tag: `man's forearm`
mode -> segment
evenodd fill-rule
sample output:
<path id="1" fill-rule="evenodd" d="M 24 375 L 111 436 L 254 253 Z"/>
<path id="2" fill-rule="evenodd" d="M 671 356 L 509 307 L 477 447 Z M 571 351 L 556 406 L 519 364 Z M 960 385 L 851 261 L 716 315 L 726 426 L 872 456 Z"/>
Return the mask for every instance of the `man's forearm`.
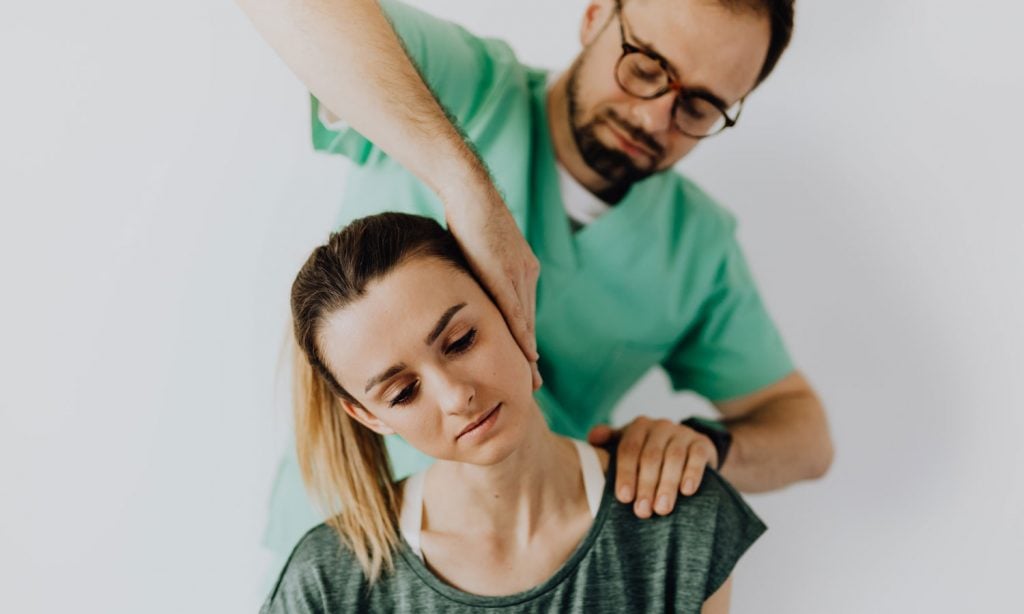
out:
<path id="1" fill-rule="evenodd" d="M 822 477 L 832 462 L 833 450 L 823 407 L 812 391 L 805 391 L 770 399 L 743 416 L 725 421 L 734 439 L 722 471 L 723 476 L 741 491 L 750 493 L 774 490 L 797 481 Z"/>
<path id="2" fill-rule="evenodd" d="M 259 31 L 312 93 L 329 109 L 427 184 L 446 201 L 445 193 L 455 185 L 460 192 L 477 185 L 483 191 L 491 186 L 485 168 L 454 127 L 406 54 L 397 36 L 375 0 L 236 0 Z"/>
<path id="3" fill-rule="evenodd" d="M 444 205 L 445 221 L 477 276 L 490 292 L 531 366 L 535 388 L 541 385 L 534 330 L 537 280 L 540 265 L 484 165 L 423 80 L 376 0 L 235 0 L 265 38 L 325 108 L 363 135 L 433 190 Z"/>

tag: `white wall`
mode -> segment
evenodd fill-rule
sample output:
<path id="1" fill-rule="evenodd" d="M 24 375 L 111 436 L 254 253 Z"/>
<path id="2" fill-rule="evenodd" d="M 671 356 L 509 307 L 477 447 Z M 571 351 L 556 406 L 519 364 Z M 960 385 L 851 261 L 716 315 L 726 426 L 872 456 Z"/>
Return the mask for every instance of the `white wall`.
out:
<path id="1" fill-rule="evenodd" d="M 102 3 L 16 4 L 0 8 L 0 277 L 3 293 L 0 341 L 0 577 L 6 612 L 252 612 L 258 607 L 268 562 L 259 544 L 270 480 L 287 431 L 287 391 L 278 369 L 291 277 L 309 248 L 329 231 L 347 168 L 342 160 L 313 154 L 308 142 L 307 102 L 302 88 L 232 4 L 191 0 L 158 7 L 123 1 Z M 1020 603 L 1015 586 L 1024 548 L 1023 405 L 1018 392 L 1024 376 L 1024 208 L 1019 194 L 1022 84 L 1019 3 L 874 0 L 859 2 L 800 2 L 796 39 L 773 78 L 750 100 L 740 129 L 704 144 L 681 167 L 739 214 L 747 254 L 792 350 L 827 402 L 839 454 L 827 479 L 749 499 L 771 528 L 736 571 L 735 612 L 811 613 L 1009 611 Z M 577 17 L 584 3 L 433 1 L 416 2 L 482 33 L 506 37 L 530 62 L 562 67 L 576 50 Z M 694 398 L 670 398 L 663 377 L 654 373 L 622 404 L 621 421 L 639 412 L 674 416 L 701 408 Z"/>

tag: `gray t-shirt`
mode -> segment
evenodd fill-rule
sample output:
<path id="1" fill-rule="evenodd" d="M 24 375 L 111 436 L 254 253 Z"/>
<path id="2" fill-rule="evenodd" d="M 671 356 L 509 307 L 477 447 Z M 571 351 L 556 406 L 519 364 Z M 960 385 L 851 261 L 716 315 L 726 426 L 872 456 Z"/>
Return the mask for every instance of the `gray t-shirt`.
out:
<path id="1" fill-rule="evenodd" d="M 262 607 L 260 614 L 368 612 L 470 612 L 493 609 L 514 612 L 690 612 L 699 614 L 703 602 L 725 582 L 740 556 L 767 528 L 728 483 L 713 470 L 708 469 L 696 494 L 679 499 L 673 514 L 642 520 L 635 517 L 631 506 L 619 503 L 614 497 L 614 456 L 613 452 L 600 508 L 592 527 L 565 563 L 547 581 L 526 591 L 506 596 L 479 596 L 456 589 L 437 578 L 403 541 L 398 551 L 393 572 L 386 572 L 370 587 L 354 555 L 329 526 L 322 524 L 309 531 L 294 549 L 271 594 Z"/>

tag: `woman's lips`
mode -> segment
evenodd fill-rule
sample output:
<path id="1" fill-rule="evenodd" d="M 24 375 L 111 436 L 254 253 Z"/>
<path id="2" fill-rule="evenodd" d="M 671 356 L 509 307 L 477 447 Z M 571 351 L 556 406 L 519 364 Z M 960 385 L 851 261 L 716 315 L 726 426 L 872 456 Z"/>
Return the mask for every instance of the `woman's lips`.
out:
<path id="1" fill-rule="evenodd" d="M 500 409 L 503 403 L 498 403 L 495 407 L 488 412 L 477 421 L 464 428 L 455 439 L 459 440 L 465 436 L 471 436 L 482 435 L 491 428 L 496 421 Z"/>

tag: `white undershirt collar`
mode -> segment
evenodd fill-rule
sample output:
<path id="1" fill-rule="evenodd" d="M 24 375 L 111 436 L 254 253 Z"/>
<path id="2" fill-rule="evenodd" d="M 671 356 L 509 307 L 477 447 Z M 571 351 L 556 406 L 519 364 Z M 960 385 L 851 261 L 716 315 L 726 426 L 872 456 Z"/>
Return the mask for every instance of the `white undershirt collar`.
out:
<path id="1" fill-rule="evenodd" d="M 559 189 L 567 215 L 576 223 L 584 226 L 592 222 L 611 209 L 611 205 L 604 202 L 588 190 L 571 175 L 556 158 L 555 162 L 559 179 Z M 552 71 L 548 76 L 546 85 L 548 96 L 558 76 Z"/>

